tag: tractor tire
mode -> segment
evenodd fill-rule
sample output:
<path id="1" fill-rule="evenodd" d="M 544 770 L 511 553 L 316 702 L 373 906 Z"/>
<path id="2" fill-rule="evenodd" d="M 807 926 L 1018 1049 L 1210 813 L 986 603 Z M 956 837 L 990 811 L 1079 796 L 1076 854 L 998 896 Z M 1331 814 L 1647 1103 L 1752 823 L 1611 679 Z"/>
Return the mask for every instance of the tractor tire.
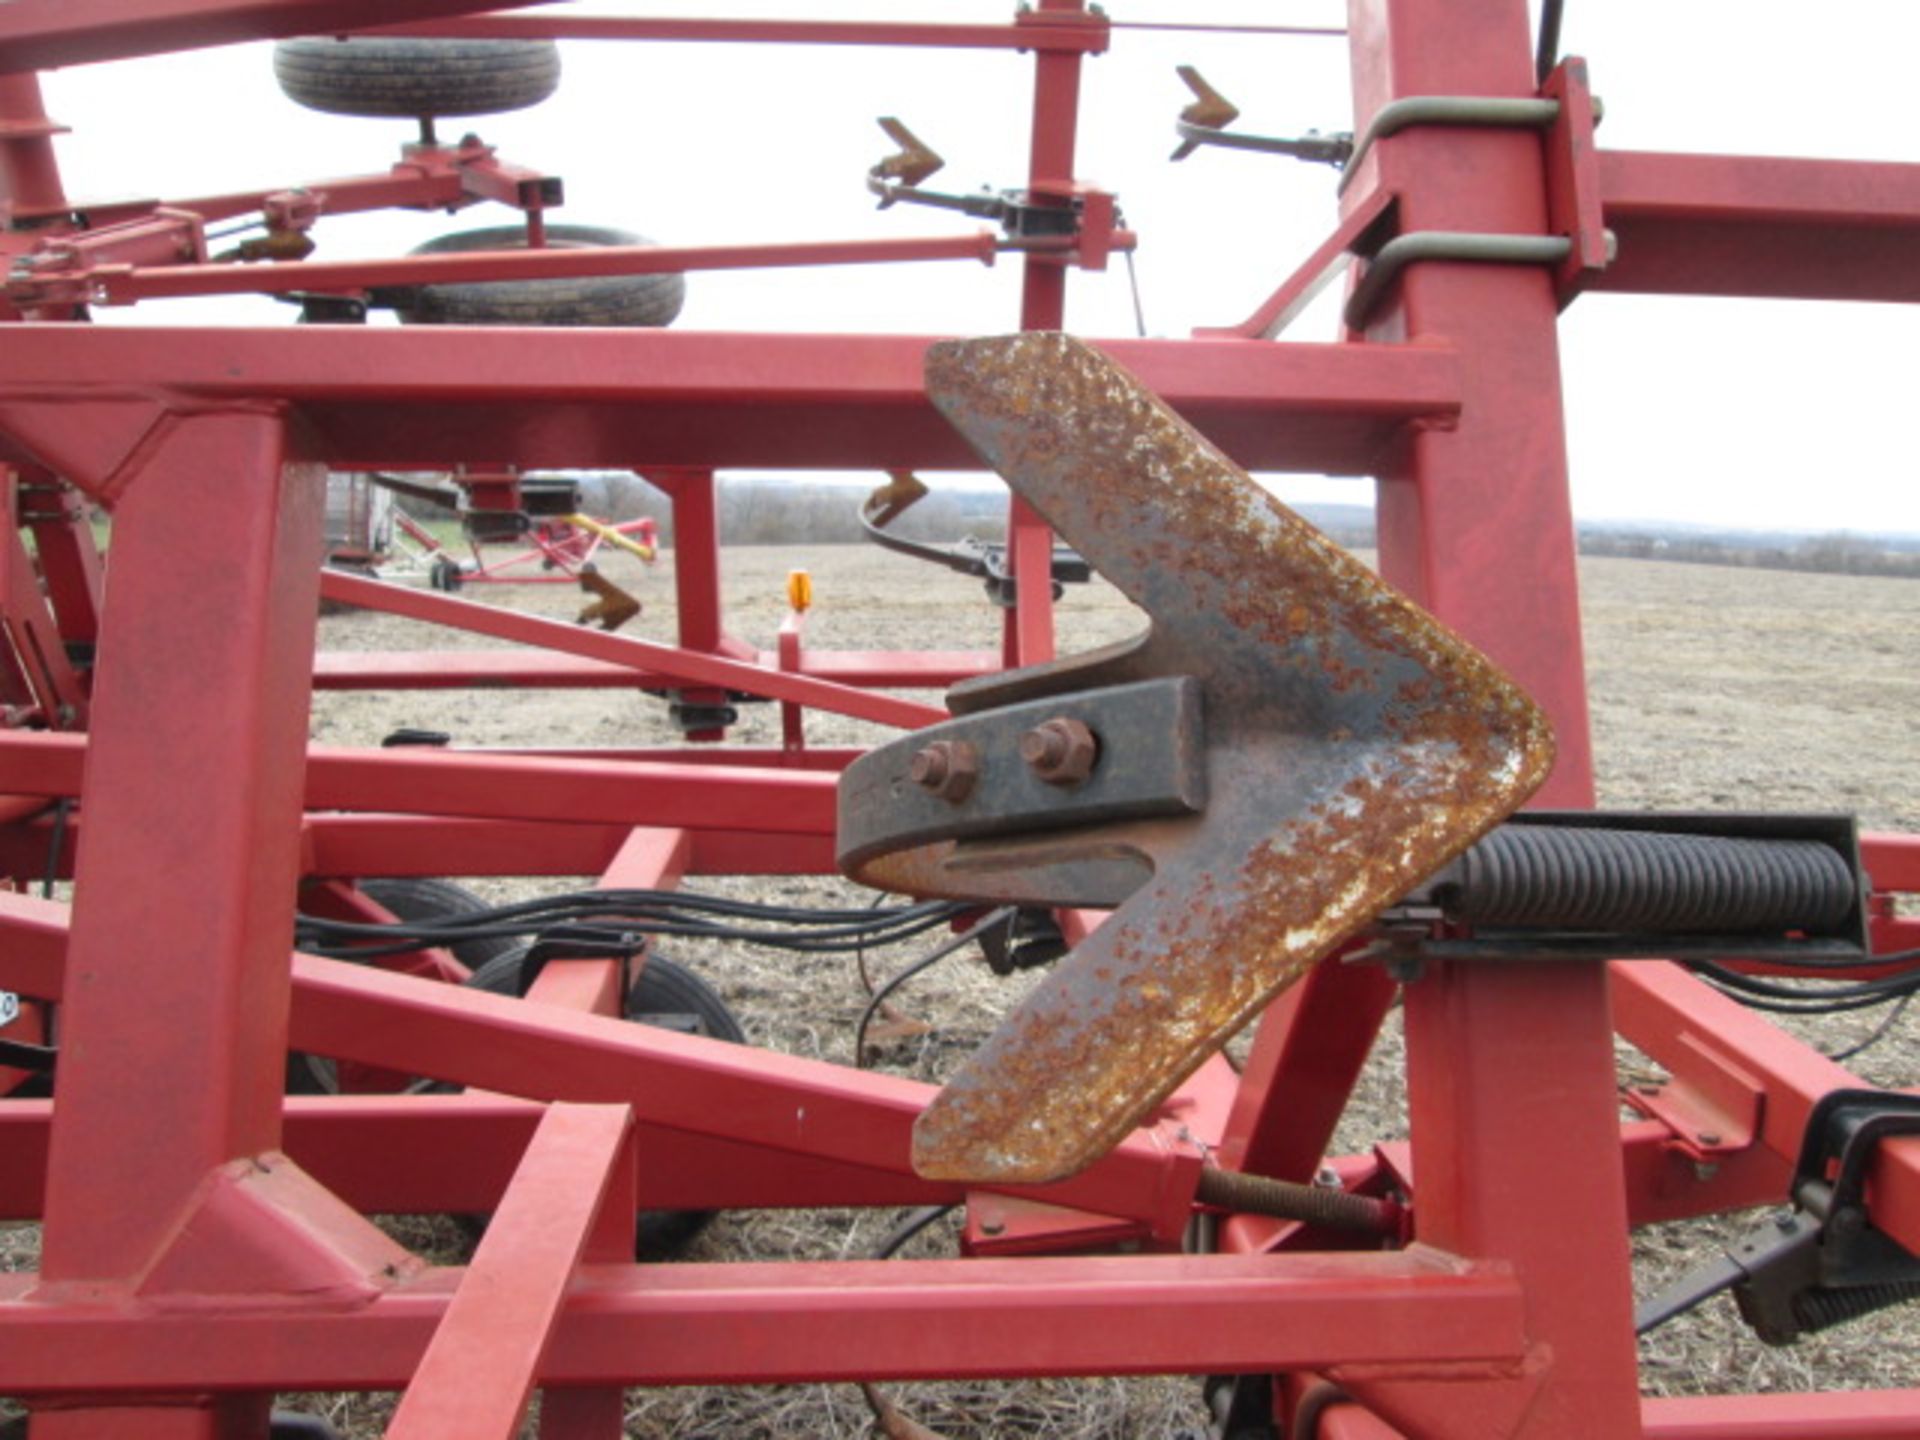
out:
<path id="1" fill-rule="evenodd" d="M 641 1024 L 667 1024 L 677 1029 L 737 1044 L 747 1043 L 745 1033 L 724 1000 L 704 979 L 683 965 L 657 954 L 649 956 L 626 1000 L 626 1019 Z M 682 1254 L 712 1219 L 715 1212 L 684 1210 L 665 1211 L 643 1210 L 636 1219 L 636 1253 L 642 1260 L 666 1260 Z M 522 952 L 517 950 L 475 971 L 467 984 L 496 994 L 519 995 Z"/>
<path id="2" fill-rule="evenodd" d="M 685 300 L 685 280 L 679 272 L 515 281 L 455 283 L 414 287 L 396 298 L 395 309 L 403 323 L 467 325 L 635 327 L 665 327 L 677 317 Z M 426 255 L 526 248 L 524 227 L 504 226 L 448 234 L 417 247 L 411 254 Z M 546 227 L 547 244 L 555 249 L 653 244 L 644 237 L 612 228 L 551 224 Z"/>
<path id="3" fill-rule="evenodd" d="M 561 73 L 557 46 L 550 40 L 476 40 L 386 37 L 305 37 L 278 41 L 274 54 L 275 77 L 286 96 L 304 107 L 329 114 L 370 117 L 472 116 L 506 112 L 532 106 L 554 93 Z"/>
<path id="4" fill-rule="evenodd" d="M 363 893 L 404 922 L 419 923 L 448 917 L 473 914 L 490 907 L 468 889 L 443 879 L 410 877 L 366 879 L 359 887 Z M 339 1089 L 336 1067 L 330 1059 L 292 1050 L 288 1055 L 286 1089 L 289 1094 L 335 1094 Z M 502 938 L 474 938 L 449 947 L 455 958 L 476 973 L 505 956 L 519 953 L 521 947 L 514 939 Z"/>

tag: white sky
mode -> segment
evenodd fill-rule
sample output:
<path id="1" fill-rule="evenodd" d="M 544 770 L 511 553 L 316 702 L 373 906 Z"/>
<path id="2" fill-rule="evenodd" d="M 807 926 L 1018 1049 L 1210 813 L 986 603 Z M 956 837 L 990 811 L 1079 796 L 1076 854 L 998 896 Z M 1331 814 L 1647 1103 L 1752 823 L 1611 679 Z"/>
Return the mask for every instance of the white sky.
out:
<path id="1" fill-rule="evenodd" d="M 877 213 L 862 180 L 888 146 L 873 118 L 897 114 L 950 162 L 931 188 L 1010 187 L 1024 181 L 1031 61 L 1008 53 L 811 47 L 565 43 L 561 92 L 538 109 L 442 126 L 477 129 L 508 158 L 565 177 L 568 202 L 557 219 L 629 227 L 671 244 L 952 234 L 978 222 L 905 206 Z M 1583 518 L 1637 517 L 1787 528 L 1920 532 L 1920 458 L 1905 429 L 1920 373 L 1920 316 L 1911 307 L 1591 296 L 1573 306 L 1562 325 L 1576 509 Z M 1273 134 L 1350 128 L 1344 41 L 1339 39 L 1117 31 L 1113 52 L 1086 63 L 1080 177 L 1115 190 L 1140 241 L 1138 275 L 1151 334 L 1239 321 L 1309 253 L 1334 223 L 1333 170 L 1273 157 L 1210 150 L 1171 166 L 1172 120 L 1187 96 L 1172 67 L 1193 62 L 1244 111 L 1238 128 Z M 1920 9 L 1906 0 L 1853 0 L 1839 8 L 1750 0 L 1569 0 L 1563 48 L 1587 56 L 1606 109 L 1604 147 L 1914 160 L 1910 58 L 1920 51 Z M 385 169 L 411 125 L 313 115 L 281 97 L 263 44 L 74 69 L 45 77 L 49 111 L 76 131 L 58 143 L 69 191 L 76 200 L 241 189 Z M 1018 262 L 974 263 L 694 274 L 680 328 L 992 333 L 1017 323 Z M 644 13 L 1005 21 L 1012 0 L 836 0 L 751 6 L 664 0 Z M 1107 0 L 1114 20 L 1339 25 L 1344 8 L 1329 0 Z M 482 206 L 458 215 L 387 214 L 322 222 L 321 258 L 395 252 L 451 229 L 506 222 L 511 212 Z M 1071 279 L 1069 327 L 1094 335 L 1134 333 L 1124 267 Z M 286 323 L 292 312 L 266 299 L 151 303 L 104 317 L 134 323 Z M 1352 481 L 1283 485 L 1296 498 L 1367 498 Z M 1331 339 L 1334 313 L 1325 301 L 1288 338 Z"/>

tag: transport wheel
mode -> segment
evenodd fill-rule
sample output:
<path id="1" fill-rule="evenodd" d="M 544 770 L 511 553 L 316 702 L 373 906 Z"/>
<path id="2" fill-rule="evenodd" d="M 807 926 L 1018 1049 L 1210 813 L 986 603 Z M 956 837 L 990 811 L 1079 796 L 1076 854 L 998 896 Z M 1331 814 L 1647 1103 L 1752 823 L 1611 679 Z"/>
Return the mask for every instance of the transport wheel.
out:
<path id="1" fill-rule="evenodd" d="M 685 298 L 685 280 L 679 272 L 497 282 L 455 283 L 414 287 L 396 297 L 395 308 L 402 322 L 420 324 L 666 327 L 678 316 Z M 526 234 L 522 226 L 501 226 L 454 233 L 432 239 L 411 252 L 417 255 L 451 254 L 485 250 L 526 248 Z M 549 224 L 546 228 L 547 246 L 559 249 L 653 244 L 643 236 L 607 227 Z"/>
<path id="2" fill-rule="evenodd" d="M 739 1044 L 747 1042 L 744 1031 L 725 1001 L 703 978 L 685 966 L 658 954 L 651 954 L 627 998 L 626 1019 Z M 641 1211 L 636 1221 L 636 1252 L 642 1260 L 669 1259 L 683 1252 L 714 1217 L 712 1211 Z M 520 994 L 521 949 L 477 969 L 467 984 L 499 994 Z"/>
<path id="3" fill-rule="evenodd" d="M 458 593 L 464 582 L 464 573 L 458 561 L 443 555 L 435 557 L 429 572 L 429 584 L 431 588 L 449 593 Z"/>
<path id="4" fill-rule="evenodd" d="M 474 40 L 385 37 L 306 37 L 279 41 L 274 52 L 275 76 L 285 95 L 306 108 L 337 115 L 381 117 L 467 116 L 500 113 L 532 106 L 554 93 L 561 73 L 557 46 L 550 40 Z"/>
<path id="5" fill-rule="evenodd" d="M 404 922 L 421 923 L 449 917 L 473 914 L 491 907 L 470 890 L 442 878 L 390 877 L 364 880 L 359 887 L 363 893 Z M 333 1059 L 291 1050 L 288 1055 L 287 1092 L 293 1094 L 336 1094 L 339 1090 L 337 1067 Z M 449 948 L 454 957 L 476 973 L 505 955 L 517 953 L 521 948 L 515 940 L 503 937 L 469 939 Z"/>

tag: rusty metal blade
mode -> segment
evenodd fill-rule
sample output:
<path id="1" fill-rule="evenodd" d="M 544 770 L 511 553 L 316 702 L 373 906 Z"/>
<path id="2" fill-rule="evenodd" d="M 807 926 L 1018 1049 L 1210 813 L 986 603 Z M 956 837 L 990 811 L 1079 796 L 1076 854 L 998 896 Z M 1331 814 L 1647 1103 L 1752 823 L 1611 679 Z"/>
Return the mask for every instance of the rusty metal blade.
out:
<path id="1" fill-rule="evenodd" d="M 1211 129 L 1222 129 L 1240 116 L 1239 110 L 1208 83 L 1196 68 L 1190 65 L 1179 65 L 1175 71 L 1197 98 L 1180 112 L 1180 118 L 1188 123 Z"/>
<path id="2" fill-rule="evenodd" d="M 1067 826 L 1040 834 L 1030 799 L 1004 838 L 963 826 L 942 837 L 920 823 L 890 848 L 880 807 L 900 793 L 917 736 L 869 754 L 847 772 L 841 822 L 863 839 L 842 861 L 859 879 L 926 892 L 1073 902 L 1125 875 L 1123 903 L 1007 1020 L 924 1112 L 915 1130 L 914 1166 L 926 1177 L 1033 1184 L 1067 1177 L 1103 1154 L 1269 999 L 1520 805 L 1548 774 L 1553 753 L 1550 729 L 1539 709 L 1491 663 L 1261 489 L 1127 373 L 1095 349 L 1060 334 L 1029 334 L 933 346 L 926 365 L 931 398 L 997 472 L 1151 619 L 1139 642 L 960 687 L 953 694 L 956 734 L 1003 706 L 1176 675 L 1198 680 L 1206 797 L 1202 813 Z M 1100 767 L 1122 766 L 1186 735 L 1102 734 Z M 982 766 L 1018 763 L 987 745 Z"/>
<path id="3" fill-rule="evenodd" d="M 945 160 L 911 132 L 901 121 L 894 117 L 884 117 L 877 120 L 880 127 L 900 148 L 897 153 L 887 156 L 872 169 L 874 174 L 910 187 L 919 185 L 945 167 Z"/>

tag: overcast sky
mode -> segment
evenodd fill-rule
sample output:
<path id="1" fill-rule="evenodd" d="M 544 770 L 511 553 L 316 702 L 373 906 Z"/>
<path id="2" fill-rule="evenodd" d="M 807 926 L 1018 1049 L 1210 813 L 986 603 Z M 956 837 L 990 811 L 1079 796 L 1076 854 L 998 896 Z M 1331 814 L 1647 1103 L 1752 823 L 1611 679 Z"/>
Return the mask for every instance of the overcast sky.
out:
<path id="1" fill-rule="evenodd" d="M 865 170 L 889 148 L 874 117 L 897 114 L 949 160 L 931 188 L 1011 187 L 1024 180 L 1031 61 L 1008 53 L 811 47 L 565 43 L 561 93 L 537 109 L 467 122 L 513 160 L 565 177 L 565 220 L 633 228 L 669 244 L 953 234 L 976 221 L 903 206 L 877 213 L 863 187 Z M 1906 431 L 1920 369 L 1920 316 L 1910 307 L 1597 296 L 1580 300 L 1562 322 L 1576 509 L 1584 518 L 1637 517 L 1793 528 L 1920 532 L 1920 455 Z M 1173 119 L 1187 97 L 1173 66 L 1193 62 L 1244 111 L 1238 128 L 1281 134 L 1351 126 L 1343 40 L 1125 30 L 1086 69 L 1080 176 L 1114 190 L 1141 240 L 1137 271 L 1149 333 L 1175 336 L 1244 318 L 1333 225 L 1335 171 L 1274 157 L 1209 150 L 1169 165 Z M 1608 112 L 1600 140 L 1607 147 L 1915 160 L 1909 64 L 1920 48 L 1920 10 L 1907 0 L 1854 0 L 1834 8 L 1751 0 L 1569 0 L 1564 48 L 1587 56 Z M 74 69 L 45 78 L 50 112 L 76 132 L 57 143 L 71 196 L 189 195 L 385 169 L 410 125 L 314 115 L 280 96 L 264 44 Z M 1017 322 L 1018 265 L 940 264 L 693 275 L 681 328 L 993 333 Z M 1009 0 L 848 0 L 744 6 L 665 1 L 625 12 L 1004 21 Z M 1115 21 L 1195 20 L 1248 24 L 1342 24 L 1343 6 L 1324 0 L 1107 0 Z M 392 253 L 449 230 L 506 221 L 510 212 L 483 206 L 457 216 L 394 214 L 322 222 L 320 257 Z M 1134 333 L 1124 266 L 1073 278 L 1069 326 L 1092 335 Z M 151 303 L 107 317 L 127 323 L 286 323 L 292 312 L 266 299 Z M 1283 485 L 1299 498 L 1367 498 L 1363 485 Z M 1334 309 L 1323 303 L 1288 338 L 1331 339 Z"/>

